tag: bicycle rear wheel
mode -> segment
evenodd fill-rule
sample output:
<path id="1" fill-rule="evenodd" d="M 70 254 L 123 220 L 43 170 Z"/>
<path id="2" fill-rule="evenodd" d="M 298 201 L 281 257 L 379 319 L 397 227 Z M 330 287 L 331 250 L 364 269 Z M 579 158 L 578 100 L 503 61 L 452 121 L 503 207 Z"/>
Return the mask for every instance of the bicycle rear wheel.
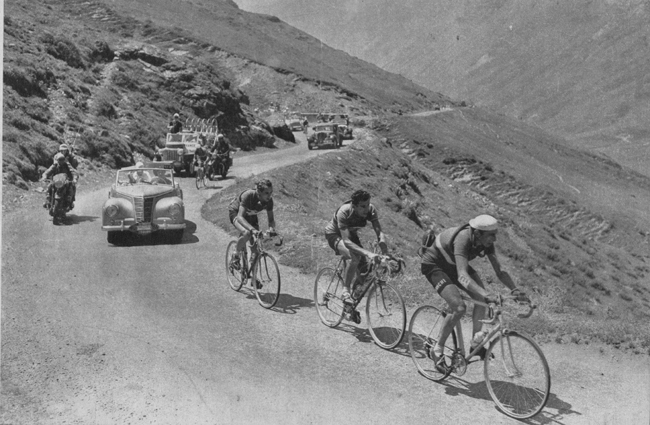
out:
<path id="1" fill-rule="evenodd" d="M 268 309 L 274 306 L 277 302 L 279 298 L 281 282 L 279 268 L 277 262 L 273 256 L 267 253 L 262 253 L 257 258 L 253 267 L 252 280 L 255 294 L 261 306 Z"/>
<path id="2" fill-rule="evenodd" d="M 240 258 L 239 266 L 237 268 L 233 263 L 233 259 L 235 255 L 238 255 L 237 250 L 237 241 L 231 241 L 227 247 L 225 259 L 226 272 L 228 281 L 231 288 L 236 291 L 239 291 L 245 281 L 245 273 L 242 271 L 246 269 Z"/>
<path id="3" fill-rule="evenodd" d="M 411 319 L 409 327 L 409 334 L 408 338 L 410 354 L 419 372 L 427 378 L 437 382 L 444 380 L 452 371 L 451 367 L 453 354 L 458 350 L 458 342 L 455 328 L 450 334 L 445 344 L 443 353 L 445 357 L 445 361 L 446 367 L 437 366 L 433 354 L 433 348 L 436 343 L 445 320 L 446 312 L 432 306 L 422 306 L 416 310 Z"/>
<path id="4" fill-rule="evenodd" d="M 484 363 L 484 371 L 486 383 L 491 397 L 502 412 L 511 417 L 518 419 L 525 419 L 534 416 L 540 412 L 547 403 L 550 393 L 550 373 L 548 364 L 540 348 L 535 341 L 526 335 L 511 331 L 507 331 L 493 341 L 487 351 Z"/>
<path id="5" fill-rule="evenodd" d="M 329 327 L 335 327 L 339 325 L 343 319 L 344 307 L 341 297 L 343 290 L 343 281 L 341 275 L 333 268 L 327 267 L 321 269 L 318 273 L 314 286 L 314 300 L 318 314 L 322 323 Z"/>
<path id="6" fill-rule="evenodd" d="M 377 282 L 369 291 L 366 303 L 366 315 L 371 336 L 377 345 L 385 349 L 391 349 L 399 345 L 403 338 L 406 326 L 406 312 L 404 302 L 400 294 L 394 287 L 387 283 L 383 282 Z"/>

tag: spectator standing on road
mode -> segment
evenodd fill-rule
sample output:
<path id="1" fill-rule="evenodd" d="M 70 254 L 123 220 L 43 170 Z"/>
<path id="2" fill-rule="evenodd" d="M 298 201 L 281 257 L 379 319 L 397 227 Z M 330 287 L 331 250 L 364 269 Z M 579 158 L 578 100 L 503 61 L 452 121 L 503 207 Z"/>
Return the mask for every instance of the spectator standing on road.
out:
<path id="1" fill-rule="evenodd" d="M 176 112 L 173 117 L 168 126 L 169 132 L 173 134 L 181 132 L 183 127 L 181 122 L 180 119 L 180 115 Z"/>

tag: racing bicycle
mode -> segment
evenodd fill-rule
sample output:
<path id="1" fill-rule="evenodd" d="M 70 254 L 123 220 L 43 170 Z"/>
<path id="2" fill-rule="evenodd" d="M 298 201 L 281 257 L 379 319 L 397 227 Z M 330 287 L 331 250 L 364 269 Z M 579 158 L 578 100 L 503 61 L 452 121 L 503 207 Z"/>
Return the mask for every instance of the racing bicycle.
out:
<path id="1" fill-rule="evenodd" d="M 350 306 L 342 300 L 343 286 L 347 260 L 342 257 L 335 268 L 325 267 L 320 269 L 315 280 L 314 291 L 314 300 L 318 314 L 322 323 L 327 326 L 332 328 L 339 325 L 347 313 L 356 324 L 360 323 L 360 315 L 355 309 L 367 293 L 367 298 L 365 311 L 370 333 L 375 343 L 382 348 L 391 349 L 399 345 L 403 338 L 406 326 L 406 311 L 404 302 L 401 295 L 395 287 L 388 283 L 389 279 L 400 273 L 404 264 L 403 260 L 390 256 L 379 256 L 379 262 L 375 264 L 369 261 L 367 273 L 359 275 L 352 287 L 351 293 L 353 302 Z"/>
<path id="2" fill-rule="evenodd" d="M 479 345 L 467 355 L 465 353 L 461 322 L 451 331 L 444 347 L 444 361 L 435 358 L 433 351 L 448 312 L 429 305 L 418 308 L 413 315 L 409 327 L 409 348 L 411 356 L 417 368 L 422 375 L 436 382 L 442 381 L 452 373 L 458 376 L 463 376 L 469 364 L 480 360 L 480 357 L 474 357 L 482 347 L 486 348 L 484 364 L 484 376 L 489 393 L 498 408 L 508 416 L 518 419 L 524 419 L 532 417 L 539 413 L 547 403 L 550 393 L 551 380 L 548 363 L 539 345 L 529 336 L 523 333 L 511 330 L 504 326 L 502 308 L 504 300 L 512 300 L 527 308 L 526 312 L 517 316 L 521 318 L 529 318 L 536 307 L 529 302 L 516 301 L 516 296 L 499 296 L 496 304 L 487 304 L 473 299 L 465 294 L 460 294 L 464 301 L 487 307 L 488 319 L 481 321 L 490 326 L 494 326 Z"/>
<path id="3" fill-rule="evenodd" d="M 202 161 L 202 162 L 198 164 L 195 168 L 195 181 L 197 189 L 199 189 L 206 186 L 206 182 L 207 178 L 206 173 L 206 161 Z"/>
<path id="4" fill-rule="evenodd" d="M 251 246 L 256 246 L 258 254 L 252 262 L 249 262 L 251 247 L 237 253 L 237 241 L 230 241 L 226 251 L 226 271 L 229 284 L 233 290 L 240 291 L 245 282 L 250 279 L 251 284 L 260 305 L 268 309 L 273 307 L 277 302 L 279 298 L 281 283 L 280 273 L 277 261 L 274 256 L 264 250 L 263 239 L 278 237 L 279 241 L 275 246 L 282 246 L 283 239 L 275 233 L 265 231 L 252 234 Z"/>

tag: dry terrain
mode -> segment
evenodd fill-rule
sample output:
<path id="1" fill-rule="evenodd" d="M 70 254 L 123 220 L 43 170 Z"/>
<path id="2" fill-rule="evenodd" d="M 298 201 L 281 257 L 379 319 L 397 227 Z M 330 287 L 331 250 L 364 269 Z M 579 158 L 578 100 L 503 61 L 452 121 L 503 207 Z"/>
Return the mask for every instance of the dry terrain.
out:
<path id="1" fill-rule="evenodd" d="M 0 395 L 0 423 L 329 423 L 349 420 L 362 423 L 469 422 L 479 415 L 490 423 L 514 423 L 493 408 L 479 367 L 440 386 L 417 375 L 405 344 L 388 353 L 373 345 L 364 323 L 330 330 L 319 324 L 311 298 L 315 269 L 334 260 L 322 236 L 324 223 L 356 187 L 371 191 L 392 251 L 407 260 L 406 273 L 396 282 L 411 313 L 418 305 L 441 302 L 421 276 L 415 249 L 425 228 L 443 229 L 485 212 L 500 218 L 498 254 L 519 285 L 533 297 L 539 308 L 531 320 L 512 320 L 511 325 L 534 336 L 548 356 L 554 382 L 548 408 L 530 423 L 647 423 L 650 418 L 650 235 L 647 229 L 650 207 L 650 178 L 594 151 L 579 149 L 565 126 L 551 134 L 528 116 L 520 119 L 500 108 L 475 107 L 425 88 L 333 48 L 273 16 L 246 12 L 231 1 L 146 1 L 14 0 L 5 3 L 2 228 L 2 391 Z M 100 228 L 101 208 L 116 167 L 132 164 L 134 153 L 150 156 L 163 137 L 169 116 L 178 110 L 185 116 L 216 120 L 237 151 L 231 177 L 199 192 L 190 178 L 182 178 L 188 227 L 181 246 L 146 241 L 119 247 L 108 245 Z M 276 310 L 262 310 L 248 291 L 237 293 L 227 287 L 221 268 L 226 242 L 235 236 L 224 212 L 230 199 L 262 175 L 274 181 L 277 222 L 286 242 L 277 253 L 283 274 L 283 296 Z M 62 141 L 75 142 L 80 161 L 79 199 L 68 226 L 53 226 L 42 207 L 42 184 L 35 182 Z M 292 110 L 350 113 L 356 138 L 338 149 L 308 151 L 302 134 L 287 131 L 282 114 Z M 477 260 L 475 266 L 489 284 L 496 281 L 486 261 Z M 562 109 L 555 118 L 583 127 L 586 123 Z"/>

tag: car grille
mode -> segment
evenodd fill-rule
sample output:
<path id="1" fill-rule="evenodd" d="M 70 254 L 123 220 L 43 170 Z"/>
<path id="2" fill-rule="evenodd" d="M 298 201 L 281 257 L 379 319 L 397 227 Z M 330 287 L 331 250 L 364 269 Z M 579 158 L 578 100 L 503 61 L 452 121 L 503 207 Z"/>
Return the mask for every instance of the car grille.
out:
<path id="1" fill-rule="evenodd" d="M 145 197 L 135 197 L 134 202 L 136 221 L 138 223 L 144 222 L 149 223 L 152 221 L 152 215 L 154 199 L 153 197 L 143 198 Z"/>
<path id="2" fill-rule="evenodd" d="M 161 150 L 160 153 L 162 157 L 162 160 L 167 161 L 173 161 L 178 160 L 179 157 L 178 152 L 176 149 L 171 149 L 169 150 Z"/>

